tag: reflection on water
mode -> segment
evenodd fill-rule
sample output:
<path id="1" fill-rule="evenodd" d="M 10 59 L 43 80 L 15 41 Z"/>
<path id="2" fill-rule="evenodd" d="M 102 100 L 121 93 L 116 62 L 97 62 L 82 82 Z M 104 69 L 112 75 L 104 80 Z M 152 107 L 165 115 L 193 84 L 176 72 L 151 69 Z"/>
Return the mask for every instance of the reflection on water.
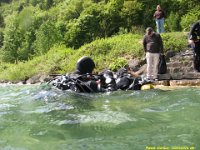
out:
<path id="1" fill-rule="evenodd" d="M 142 150 L 150 148 L 166 147 L 170 149 L 181 147 L 200 149 L 199 143 L 200 139 L 200 119 L 199 115 L 200 111 L 200 89 L 196 88 L 185 88 L 165 91 L 156 89 L 147 91 L 119 91 L 111 93 L 99 93 L 93 94 L 75 93 L 68 91 L 62 92 L 44 85 L 0 85 L 0 149 L 5 150 L 53 150 L 57 149 L 66 150 L 125 150 Z"/>

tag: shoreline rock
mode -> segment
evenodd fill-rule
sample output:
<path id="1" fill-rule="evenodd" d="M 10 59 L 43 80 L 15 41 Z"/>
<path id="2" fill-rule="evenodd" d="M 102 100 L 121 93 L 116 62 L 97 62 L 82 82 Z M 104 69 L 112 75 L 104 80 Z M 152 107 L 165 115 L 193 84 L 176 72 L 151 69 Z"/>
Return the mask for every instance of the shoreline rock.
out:
<path id="1" fill-rule="evenodd" d="M 155 81 L 154 84 L 154 85 L 173 86 L 200 86 L 200 72 L 198 72 L 194 69 L 193 64 L 193 51 L 191 50 L 186 50 L 184 51 L 175 53 L 175 52 L 170 51 L 166 54 L 167 68 L 167 72 L 168 73 L 159 75 L 159 81 Z M 129 66 L 130 66 L 139 70 L 133 70 L 141 73 L 144 74 L 146 73 L 146 69 L 144 69 L 146 64 L 147 63 L 143 60 L 140 62 L 132 60 L 129 62 Z"/>

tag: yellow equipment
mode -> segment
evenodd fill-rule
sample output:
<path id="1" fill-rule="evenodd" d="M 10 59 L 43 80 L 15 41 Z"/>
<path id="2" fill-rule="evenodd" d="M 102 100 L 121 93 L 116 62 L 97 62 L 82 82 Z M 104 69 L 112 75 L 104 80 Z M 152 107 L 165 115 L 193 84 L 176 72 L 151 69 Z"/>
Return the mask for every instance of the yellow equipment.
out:
<path id="1" fill-rule="evenodd" d="M 154 86 L 151 84 L 144 84 L 146 85 L 142 85 L 141 90 L 145 90 L 154 89 Z"/>

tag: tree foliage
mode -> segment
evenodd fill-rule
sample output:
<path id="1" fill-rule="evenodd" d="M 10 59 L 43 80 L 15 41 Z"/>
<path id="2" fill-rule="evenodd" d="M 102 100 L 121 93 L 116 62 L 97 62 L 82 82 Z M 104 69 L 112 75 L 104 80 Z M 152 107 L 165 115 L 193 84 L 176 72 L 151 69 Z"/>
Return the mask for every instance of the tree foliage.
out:
<path id="1" fill-rule="evenodd" d="M 3 45 L 4 37 L 2 32 L 0 32 L 0 49 Z"/>
<path id="2" fill-rule="evenodd" d="M 3 56 L 3 60 L 9 62 L 13 63 L 18 61 L 18 57 L 19 57 L 18 53 L 18 49 L 20 46 L 21 40 L 22 40 L 18 29 L 17 28 L 18 25 L 16 21 L 14 22 L 13 22 L 6 26 L 4 33 L 4 44 L 2 48 L 3 51 L 2 51 L 4 58 Z M 14 20 L 15 16 L 14 15 L 9 19 Z"/>
<path id="3" fill-rule="evenodd" d="M 4 19 L 1 13 L 0 16 L 0 28 L 3 27 L 4 27 Z"/>
<path id="4" fill-rule="evenodd" d="M 165 30 L 168 32 L 180 31 L 180 27 L 181 28 L 179 23 L 181 19 L 177 13 L 173 12 L 171 12 L 165 21 Z"/>
<path id="5" fill-rule="evenodd" d="M 36 6 L 44 10 L 47 10 L 51 8 L 54 4 L 54 0 L 29 0 L 26 2 L 30 4 L 35 7 L 36 7 Z"/>
<path id="6" fill-rule="evenodd" d="M 157 5 L 160 4 L 162 9 L 166 12 L 167 16 L 165 20 L 165 27 L 167 32 L 176 31 L 189 31 L 189 25 L 200 19 L 200 14 L 199 12 L 200 0 L 156 0 L 152 1 L 146 0 L 12 0 L 14 1 L 1 0 L 0 11 L 1 9 L 0 20 L 0 52 L 3 60 L 12 63 L 20 61 L 25 61 L 31 59 L 36 56 L 45 54 L 56 44 L 65 43 L 66 47 L 70 47 L 77 49 L 85 44 L 92 42 L 96 39 L 105 38 L 124 33 L 139 33 L 144 34 L 145 28 L 149 26 L 156 27 L 153 17 Z"/>
<path id="7" fill-rule="evenodd" d="M 36 33 L 36 39 L 34 43 L 35 53 L 40 55 L 44 54 L 53 46 L 55 45 L 53 44 L 59 43 L 62 39 L 61 33 L 60 32 L 54 24 L 54 23 L 50 21 L 46 21 L 46 22 L 42 24 Z"/>
<path id="8" fill-rule="evenodd" d="M 124 28 L 127 28 L 129 32 L 130 31 L 131 31 L 132 26 L 136 26 L 141 25 L 141 24 L 143 17 L 142 18 L 143 14 L 143 7 L 142 3 L 138 2 L 135 0 L 131 0 L 127 1 L 124 1 L 123 7 L 121 13 L 122 17 L 124 21 Z"/>
<path id="9" fill-rule="evenodd" d="M 199 9 L 200 11 L 200 7 L 199 5 L 197 6 L 190 10 L 191 11 L 186 14 L 182 16 L 180 24 L 182 28 L 184 31 L 188 31 L 193 23 L 194 23 L 198 20 L 200 20 L 200 13 Z"/>
<path id="10" fill-rule="evenodd" d="M 33 13 L 34 13 L 34 9 L 31 7 L 24 9 L 18 14 L 14 14 L 8 18 L 7 22 L 5 23 L 7 24 L 4 31 L 4 43 L 2 49 L 3 53 L 3 57 L 4 61 L 9 62 L 17 62 L 23 60 L 27 60 L 32 57 L 32 56 L 34 53 L 33 47 L 33 43 L 35 39 L 35 20 Z"/>

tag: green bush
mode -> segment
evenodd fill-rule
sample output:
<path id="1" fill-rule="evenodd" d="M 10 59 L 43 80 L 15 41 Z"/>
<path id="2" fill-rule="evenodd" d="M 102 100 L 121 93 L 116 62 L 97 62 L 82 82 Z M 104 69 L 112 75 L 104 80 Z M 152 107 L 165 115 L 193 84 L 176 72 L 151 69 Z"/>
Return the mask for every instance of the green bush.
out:
<path id="1" fill-rule="evenodd" d="M 188 43 L 187 42 L 187 33 L 179 32 L 173 32 L 169 33 L 161 34 L 163 40 L 164 46 L 164 50 L 165 52 L 170 51 L 176 51 L 176 52 L 180 51 L 185 50 L 185 47 L 186 49 Z"/>
<path id="2" fill-rule="evenodd" d="M 124 1 L 123 7 L 121 11 L 121 15 L 124 21 L 124 28 L 127 28 L 129 32 L 130 31 L 131 31 L 132 26 L 136 26 L 140 25 L 140 24 L 142 21 L 143 11 L 143 7 L 142 3 L 139 2 L 135 0 L 131 1 Z"/>
<path id="3" fill-rule="evenodd" d="M 6 21 L 6 26 L 4 30 L 4 44 L 2 49 L 3 51 L 3 60 L 6 62 L 10 62 L 12 63 L 24 60 L 27 60 L 31 58 L 34 54 L 33 45 L 34 40 L 35 42 L 35 31 L 37 28 L 37 18 L 34 13 L 35 9 L 33 7 L 29 7 L 25 9 L 24 9 L 18 14 L 13 14 L 8 17 Z"/>
<path id="4" fill-rule="evenodd" d="M 180 20 L 180 16 L 177 14 L 179 13 L 171 12 L 169 16 L 168 16 L 166 20 L 165 18 L 165 23 L 166 27 L 165 25 L 165 30 L 169 32 L 180 31 L 180 23 L 179 25 Z"/>
<path id="5" fill-rule="evenodd" d="M 0 30 L 0 49 L 3 45 L 3 42 L 4 38 L 3 34 Z"/>
<path id="6" fill-rule="evenodd" d="M 97 39 L 111 37 L 115 35 L 132 33 L 137 34 L 144 34 L 144 28 L 151 26 L 155 29 L 155 22 L 153 18 L 153 14 L 155 11 L 158 1 L 119 0 L 79 0 L 81 1 L 73 0 L 16 0 L 9 4 L 5 3 L 1 4 L 0 26 L 4 35 L 4 47 L 2 48 L 5 61 L 14 63 L 18 61 L 32 59 L 35 55 L 35 53 L 43 54 L 47 52 L 54 44 L 61 43 L 64 41 L 67 47 L 71 47 L 77 49 L 87 43 L 89 43 Z M 179 1 L 169 0 L 167 1 L 159 1 L 159 3 L 164 11 L 167 12 L 167 16 L 165 26 L 167 31 L 176 31 L 180 30 L 180 18 L 182 23 L 182 28 L 186 28 L 191 20 L 196 20 L 196 18 L 188 19 L 189 18 L 198 16 L 199 12 L 199 4 L 198 0 L 183 0 Z M 186 13 L 188 11 L 188 17 L 184 16 L 181 20 L 182 15 Z"/>
<path id="7" fill-rule="evenodd" d="M 120 58 L 116 59 L 112 59 L 114 60 L 110 63 L 109 68 L 110 70 L 115 71 L 116 71 L 123 66 L 127 64 L 127 60 L 124 58 Z"/>
<path id="8" fill-rule="evenodd" d="M 144 57 L 144 52 L 143 48 L 142 43 L 143 36 L 139 35 L 125 34 L 103 39 L 99 39 L 92 42 L 83 46 L 76 50 L 68 49 L 63 45 L 57 45 L 50 49 L 47 53 L 42 56 L 35 57 L 35 58 L 26 62 L 20 62 L 16 65 L 3 65 L 0 69 L 0 79 L 15 81 L 23 80 L 28 77 L 38 74 L 45 73 L 49 74 L 56 73 L 63 74 L 67 72 L 73 72 L 76 67 L 76 63 L 78 59 L 84 56 L 88 56 L 92 58 L 95 62 L 96 66 L 95 72 L 99 72 L 105 69 L 111 69 L 115 71 L 123 66 L 130 60 L 135 58 L 140 59 Z M 164 47 L 165 52 L 170 50 L 173 51 L 179 51 L 184 50 L 187 45 L 187 37 L 185 33 L 179 32 L 175 32 L 173 33 L 169 33 L 161 34 L 163 39 Z"/>
<path id="9" fill-rule="evenodd" d="M 181 17 L 181 23 L 180 21 L 181 26 L 184 31 L 189 31 L 192 24 L 199 20 L 200 20 L 200 13 L 199 9 L 200 11 L 200 7 L 198 4 L 197 6 L 188 12 L 188 13 Z"/>
<path id="10" fill-rule="evenodd" d="M 48 53 L 42 56 L 35 57 L 35 58 L 26 62 L 20 62 L 16 65 L 17 64 L 5 64 L 1 65 L 0 70 L 0 79 L 2 80 L 15 81 L 24 80 L 35 75 L 43 73 L 47 74 L 56 73 L 65 73 L 66 71 L 66 64 L 70 63 L 69 59 L 73 54 L 75 52 L 70 49 L 66 49 L 63 45 L 57 45 L 57 47 L 52 48 Z"/>
<path id="11" fill-rule="evenodd" d="M 0 14 L 0 28 L 3 27 L 6 25 L 4 24 L 4 18 L 3 17 L 2 14 Z M 0 12 L 1 13 L 1 12 Z"/>
<path id="12" fill-rule="evenodd" d="M 58 44 L 62 42 L 62 36 L 59 29 L 54 25 L 55 23 L 50 21 L 46 21 L 48 22 L 43 23 L 40 27 L 36 33 L 36 39 L 34 43 L 35 51 L 35 53 L 41 55 L 46 53 L 50 48 L 54 46 L 54 44 Z"/>

